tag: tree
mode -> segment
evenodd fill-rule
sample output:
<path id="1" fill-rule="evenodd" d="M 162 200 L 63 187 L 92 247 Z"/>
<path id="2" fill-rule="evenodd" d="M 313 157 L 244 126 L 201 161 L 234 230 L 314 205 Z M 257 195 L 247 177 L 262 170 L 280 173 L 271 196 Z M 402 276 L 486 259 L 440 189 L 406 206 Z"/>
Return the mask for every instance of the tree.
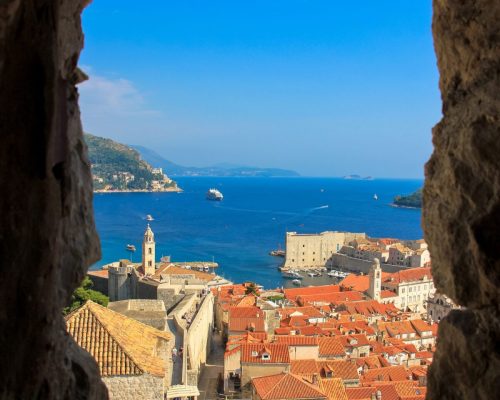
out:
<path id="1" fill-rule="evenodd" d="M 255 283 L 250 283 L 246 288 L 245 293 L 246 295 L 253 294 L 257 296 L 258 296 L 258 288 Z"/>
<path id="2" fill-rule="evenodd" d="M 70 305 L 63 309 L 63 314 L 67 314 L 73 311 L 83 305 L 86 301 L 91 300 L 94 302 L 104 306 L 108 306 L 109 298 L 101 292 L 91 289 L 93 287 L 93 283 L 88 276 L 86 276 L 79 287 L 75 290 L 72 296 Z"/>

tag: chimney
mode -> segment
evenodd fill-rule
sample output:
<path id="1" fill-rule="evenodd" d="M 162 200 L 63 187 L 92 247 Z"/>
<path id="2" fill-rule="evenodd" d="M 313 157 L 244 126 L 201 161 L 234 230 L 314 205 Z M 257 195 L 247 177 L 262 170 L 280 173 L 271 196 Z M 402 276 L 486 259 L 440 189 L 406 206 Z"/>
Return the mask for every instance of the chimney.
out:
<path id="1" fill-rule="evenodd" d="M 376 395 L 376 400 L 382 400 L 382 394 L 380 390 L 377 390 Z"/>
<path id="2" fill-rule="evenodd" d="M 315 372 L 312 376 L 312 384 L 317 385 L 318 385 L 318 374 L 316 373 Z"/>

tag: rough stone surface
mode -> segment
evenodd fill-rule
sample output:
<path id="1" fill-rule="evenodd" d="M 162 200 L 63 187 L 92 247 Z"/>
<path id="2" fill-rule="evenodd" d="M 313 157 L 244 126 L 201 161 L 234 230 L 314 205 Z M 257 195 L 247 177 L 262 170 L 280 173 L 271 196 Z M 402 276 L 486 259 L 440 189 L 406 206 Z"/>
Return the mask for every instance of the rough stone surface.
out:
<path id="1" fill-rule="evenodd" d="M 90 170 L 82 135 L 76 85 L 83 77 L 76 65 L 83 43 L 80 16 L 85 0 L 6 0 L 0 2 L 0 181 L 3 189 L 0 198 L 0 335 L 0 399 L 107 399 L 107 392 L 99 377 L 98 367 L 88 354 L 79 348 L 66 333 L 61 311 L 68 303 L 72 292 L 83 278 L 88 266 L 99 258 L 100 248 L 93 220 L 91 180 Z"/>
<path id="2" fill-rule="evenodd" d="M 499 338 L 500 254 L 500 16 L 500 2 L 496 0 L 434 0 L 433 31 L 439 71 L 443 108 L 443 117 L 433 130 L 434 153 L 426 166 L 426 181 L 424 191 L 423 225 L 432 256 L 433 277 L 437 288 L 468 310 L 454 311 L 440 324 L 438 349 L 430 371 L 428 397 L 432 399 L 487 399 L 500 398 Z"/>

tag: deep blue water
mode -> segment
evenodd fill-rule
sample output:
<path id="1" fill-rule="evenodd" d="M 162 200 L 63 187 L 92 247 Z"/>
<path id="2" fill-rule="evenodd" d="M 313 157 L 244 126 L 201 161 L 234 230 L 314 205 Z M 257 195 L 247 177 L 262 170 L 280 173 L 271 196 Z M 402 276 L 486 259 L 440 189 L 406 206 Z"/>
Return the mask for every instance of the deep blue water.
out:
<path id="1" fill-rule="evenodd" d="M 134 193 L 96 194 L 94 200 L 96 222 L 102 245 L 102 259 L 95 267 L 123 258 L 131 258 L 125 247 L 127 243 L 135 244 L 138 250 L 133 256 L 133 261 L 139 261 L 142 236 L 146 226 L 145 216 L 150 213 L 156 219 L 150 223 L 155 234 L 157 259 L 163 255 L 171 255 L 174 261 L 215 260 L 220 266 L 218 273 L 236 282 L 252 280 L 268 288 L 284 285 L 277 267 L 283 259 L 267 255 L 270 250 L 284 245 L 285 232 L 315 233 L 327 230 L 342 230 L 366 233 L 371 236 L 395 237 L 405 239 L 422 238 L 420 210 L 396 208 L 389 205 L 395 195 L 411 193 L 424 183 L 420 180 L 382 180 L 364 181 L 323 178 L 179 178 L 178 183 L 184 189 L 184 193 Z M 223 202 L 214 202 L 205 200 L 205 193 L 209 187 L 217 187 L 224 195 Z M 311 278 L 306 284 L 327 283 L 326 278 Z M 378 202 L 372 198 L 375 193 L 379 196 Z"/>

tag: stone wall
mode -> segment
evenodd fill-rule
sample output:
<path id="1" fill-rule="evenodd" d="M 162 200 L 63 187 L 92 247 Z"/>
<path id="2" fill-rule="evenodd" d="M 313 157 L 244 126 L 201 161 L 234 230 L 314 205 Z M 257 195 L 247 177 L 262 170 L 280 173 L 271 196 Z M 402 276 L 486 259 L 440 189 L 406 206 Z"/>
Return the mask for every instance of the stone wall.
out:
<path id="1" fill-rule="evenodd" d="M 361 272 L 368 275 L 370 268 L 373 264 L 373 261 L 364 260 L 356 258 L 341 254 L 333 254 L 330 259 L 328 265 L 333 267 L 337 267 L 351 271 L 356 273 Z M 395 272 L 406 269 L 406 267 L 396 265 L 381 263 L 381 267 L 384 272 Z"/>
<path id="2" fill-rule="evenodd" d="M 194 371 L 194 374 L 199 375 L 200 369 L 201 366 L 206 363 L 207 357 L 210 352 L 212 337 L 212 332 L 214 324 L 214 296 L 210 293 L 204 297 L 195 316 L 186 332 L 185 341 L 185 347 L 188 352 L 188 371 Z"/>
<path id="3" fill-rule="evenodd" d="M 0 180 L 2 187 L 0 204 L 0 294 L 0 399 L 90 399 L 107 398 L 106 389 L 100 380 L 97 366 L 89 354 L 80 349 L 66 333 L 61 309 L 69 304 L 71 295 L 84 277 L 88 266 L 100 259 L 100 247 L 94 224 L 92 202 L 92 183 L 86 147 L 83 140 L 76 84 L 85 79 L 85 75 L 76 67 L 83 42 L 80 15 L 87 0 L 5 0 L 0 2 Z"/>
<path id="4" fill-rule="evenodd" d="M 500 399 L 500 314 L 499 310 L 500 288 L 500 40 L 500 0 L 434 0 L 433 31 L 440 78 L 443 118 L 433 129 L 434 152 L 426 167 L 426 180 L 423 199 L 423 227 L 432 257 L 433 277 L 438 290 L 466 309 L 453 311 L 440 323 L 438 347 L 429 374 L 428 399 Z"/>
<path id="5" fill-rule="evenodd" d="M 140 399 L 157 400 L 163 400 L 164 396 L 164 391 L 163 380 L 164 379 L 147 374 L 141 375 L 120 376 L 104 377 L 102 379 L 108 390 L 110 400 L 136 400 Z"/>

